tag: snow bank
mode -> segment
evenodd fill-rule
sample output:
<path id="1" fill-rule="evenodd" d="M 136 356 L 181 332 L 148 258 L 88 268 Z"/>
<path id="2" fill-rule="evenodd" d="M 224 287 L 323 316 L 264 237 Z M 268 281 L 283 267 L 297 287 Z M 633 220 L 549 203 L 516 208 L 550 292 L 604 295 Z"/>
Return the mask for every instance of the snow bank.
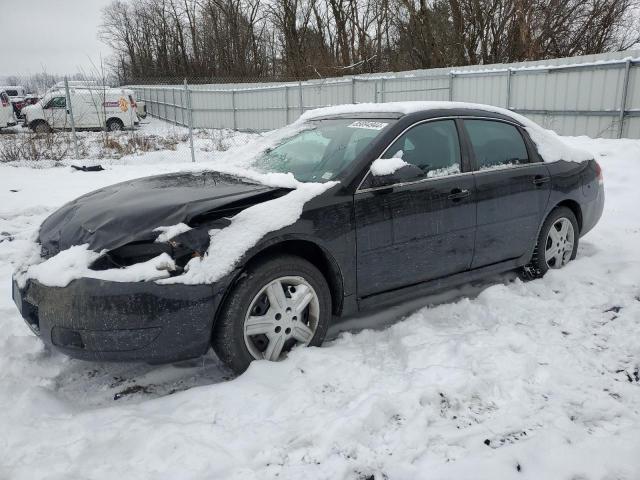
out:
<path id="1" fill-rule="evenodd" d="M 117 165 L 97 175 L 76 174 L 67 169 L 38 170 L 0 165 L 0 284 L 0 433 L 0 478 L 13 480 L 89 478 L 93 480 L 120 478 L 168 478 L 249 480 L 258 479 L 440 479 L 604 479 L 637 480 L 640 476 L 637 435 L 640 430 L 640 302 L 639 298 L 640 236 L 637 186 L 640 182 L 640 140 L 592 140 L 584 137 L 564 140 L 594 153 L 603 170 L 606 195 L 605 212 L 598 226 L 580 241 L 577 259 L 562 270 L 550 272 L 544 279 L 523 283 L 507 274 L 469 285 L 444 295 L 426 298 L 411 310 L 377 311 L 381 329 L 341 334 L 321 348 L 296 348 L 282 363 L 254 362 L 246 373 L 234 379 L 212 353 L 196 361 L 165 365 L 76 361 L 45 347 L 24 323 L 11 299 L 10 273 L 44 217 L 58 206 L 99 187 L 148 174 L 149 166 Z M 165 172 L 166 164 L 155 165 L 156 172 Z M 351 324 L 361 328 L 370 317 Z"/>
<path id="2" fill-rule="evenodd" d="M 353 105 L 342 105 L 311 110 L 303 114 L 300 119 L 304 121 L 324 116 L 354 113 L 366 113 L 370 112 L 408 114 L 427 109 L 452 109 L 461 108 L 482 110 L 507 116 L 519 123 L 525 128 L 536 145 L 541 156 L 547 162 L 562 160 L 577 162 L 585 161 L 594 158 L 592 154 L 582 149 L 569 146 L 553 131 L 544 129 L 536 123 L 523 116 L 506 109 L 489 105 L 460 102 L 434 101 L 409 101 L 407 102 L 372 103 L 365 103 Z"/>

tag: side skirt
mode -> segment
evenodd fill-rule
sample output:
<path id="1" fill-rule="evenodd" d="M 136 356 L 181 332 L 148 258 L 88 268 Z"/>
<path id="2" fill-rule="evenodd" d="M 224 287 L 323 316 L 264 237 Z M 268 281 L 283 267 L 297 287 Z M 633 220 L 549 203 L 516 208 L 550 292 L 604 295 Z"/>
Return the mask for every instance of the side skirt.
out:
<path id="1" fill-rule="evenodd" d="M 526 264 L 528 260 L 526 256 L 515 259 L 499 263 L 437 279 L 372 295 L 358 299 L 358 311 L 362 312 L 388 306 L 415 299 L 419 297 L 429 295 L 470 282 L 518 268 Z"/>

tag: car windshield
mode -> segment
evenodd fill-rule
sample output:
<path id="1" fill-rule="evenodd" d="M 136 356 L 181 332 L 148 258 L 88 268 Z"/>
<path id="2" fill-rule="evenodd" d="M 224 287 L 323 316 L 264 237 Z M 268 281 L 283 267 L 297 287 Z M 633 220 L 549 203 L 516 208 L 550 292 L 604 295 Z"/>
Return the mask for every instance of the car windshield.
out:
<path id="1" fill-rule="evenodd" d="M 370 143 L 386 127 L 393 121 L 389 119 L 342 119 L 309 121 L 305 129 L 286 139 L 277 146 L 264 152 L 256 160 L 253 166 L 262 171 L 269 172 L 292 173 L 297 180 L 303 182 L 325 182 L 336 179 Z"/>

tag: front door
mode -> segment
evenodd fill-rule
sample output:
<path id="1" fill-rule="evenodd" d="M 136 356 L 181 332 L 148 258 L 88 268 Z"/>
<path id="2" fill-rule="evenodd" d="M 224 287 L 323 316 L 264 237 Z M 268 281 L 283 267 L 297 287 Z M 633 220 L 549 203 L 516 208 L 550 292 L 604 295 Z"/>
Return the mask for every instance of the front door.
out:
<path id="1" fill-rule="evenodd" d="M 59 96 L 51 99 L 44 108 L 45 119 L 51 128 L 56 129 L 61 129 L 70 128 L 70 123 L 67 122 L 68 118 L 67 111 L 66 98 L 63 96 Z"/>
<path id="2" fill-rule="evenodd" d="M 520 130 L 517 126 L 501 121 L 485 119 L 465 119 L 463 123 L 471 146 L 475 173 L 477 202 L 477 227 L 475 249 L 472 268 L 477 268 L 520 257 L 531 250 L 535 241 L 549 197 L 550 189 L 550 175 L 544 163 L 538 161 L 528 150 Z"/>
<path id="3" fill-rule="evenodd" d="M 363 297 L 461 272 L 470 268 L 473 253 L 475 222 L 475 190 L 473 177 L 463 165 L 456 122 L 451 119 L 422 122 L 410 128 L 391 145 L 382 157 L 401 156 L 405 161 L 422 169 L 424 175 L 414 181 L 373 187 L 365 182 L 354 197 L 356 222 L 358 296 Z"/>

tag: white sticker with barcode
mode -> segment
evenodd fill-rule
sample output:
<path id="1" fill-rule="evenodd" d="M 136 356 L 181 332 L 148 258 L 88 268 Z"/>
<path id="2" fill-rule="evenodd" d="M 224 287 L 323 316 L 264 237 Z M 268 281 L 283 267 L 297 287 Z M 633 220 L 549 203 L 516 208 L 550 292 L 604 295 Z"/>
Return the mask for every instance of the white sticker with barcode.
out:
<path id="1" fill-rule="evenodd" d="M 347 126 L 350 128 L 355 128 L 375 130 L 381 130 L 389 124 L 384 122 L 366 121 L 356 121 Z"/>

